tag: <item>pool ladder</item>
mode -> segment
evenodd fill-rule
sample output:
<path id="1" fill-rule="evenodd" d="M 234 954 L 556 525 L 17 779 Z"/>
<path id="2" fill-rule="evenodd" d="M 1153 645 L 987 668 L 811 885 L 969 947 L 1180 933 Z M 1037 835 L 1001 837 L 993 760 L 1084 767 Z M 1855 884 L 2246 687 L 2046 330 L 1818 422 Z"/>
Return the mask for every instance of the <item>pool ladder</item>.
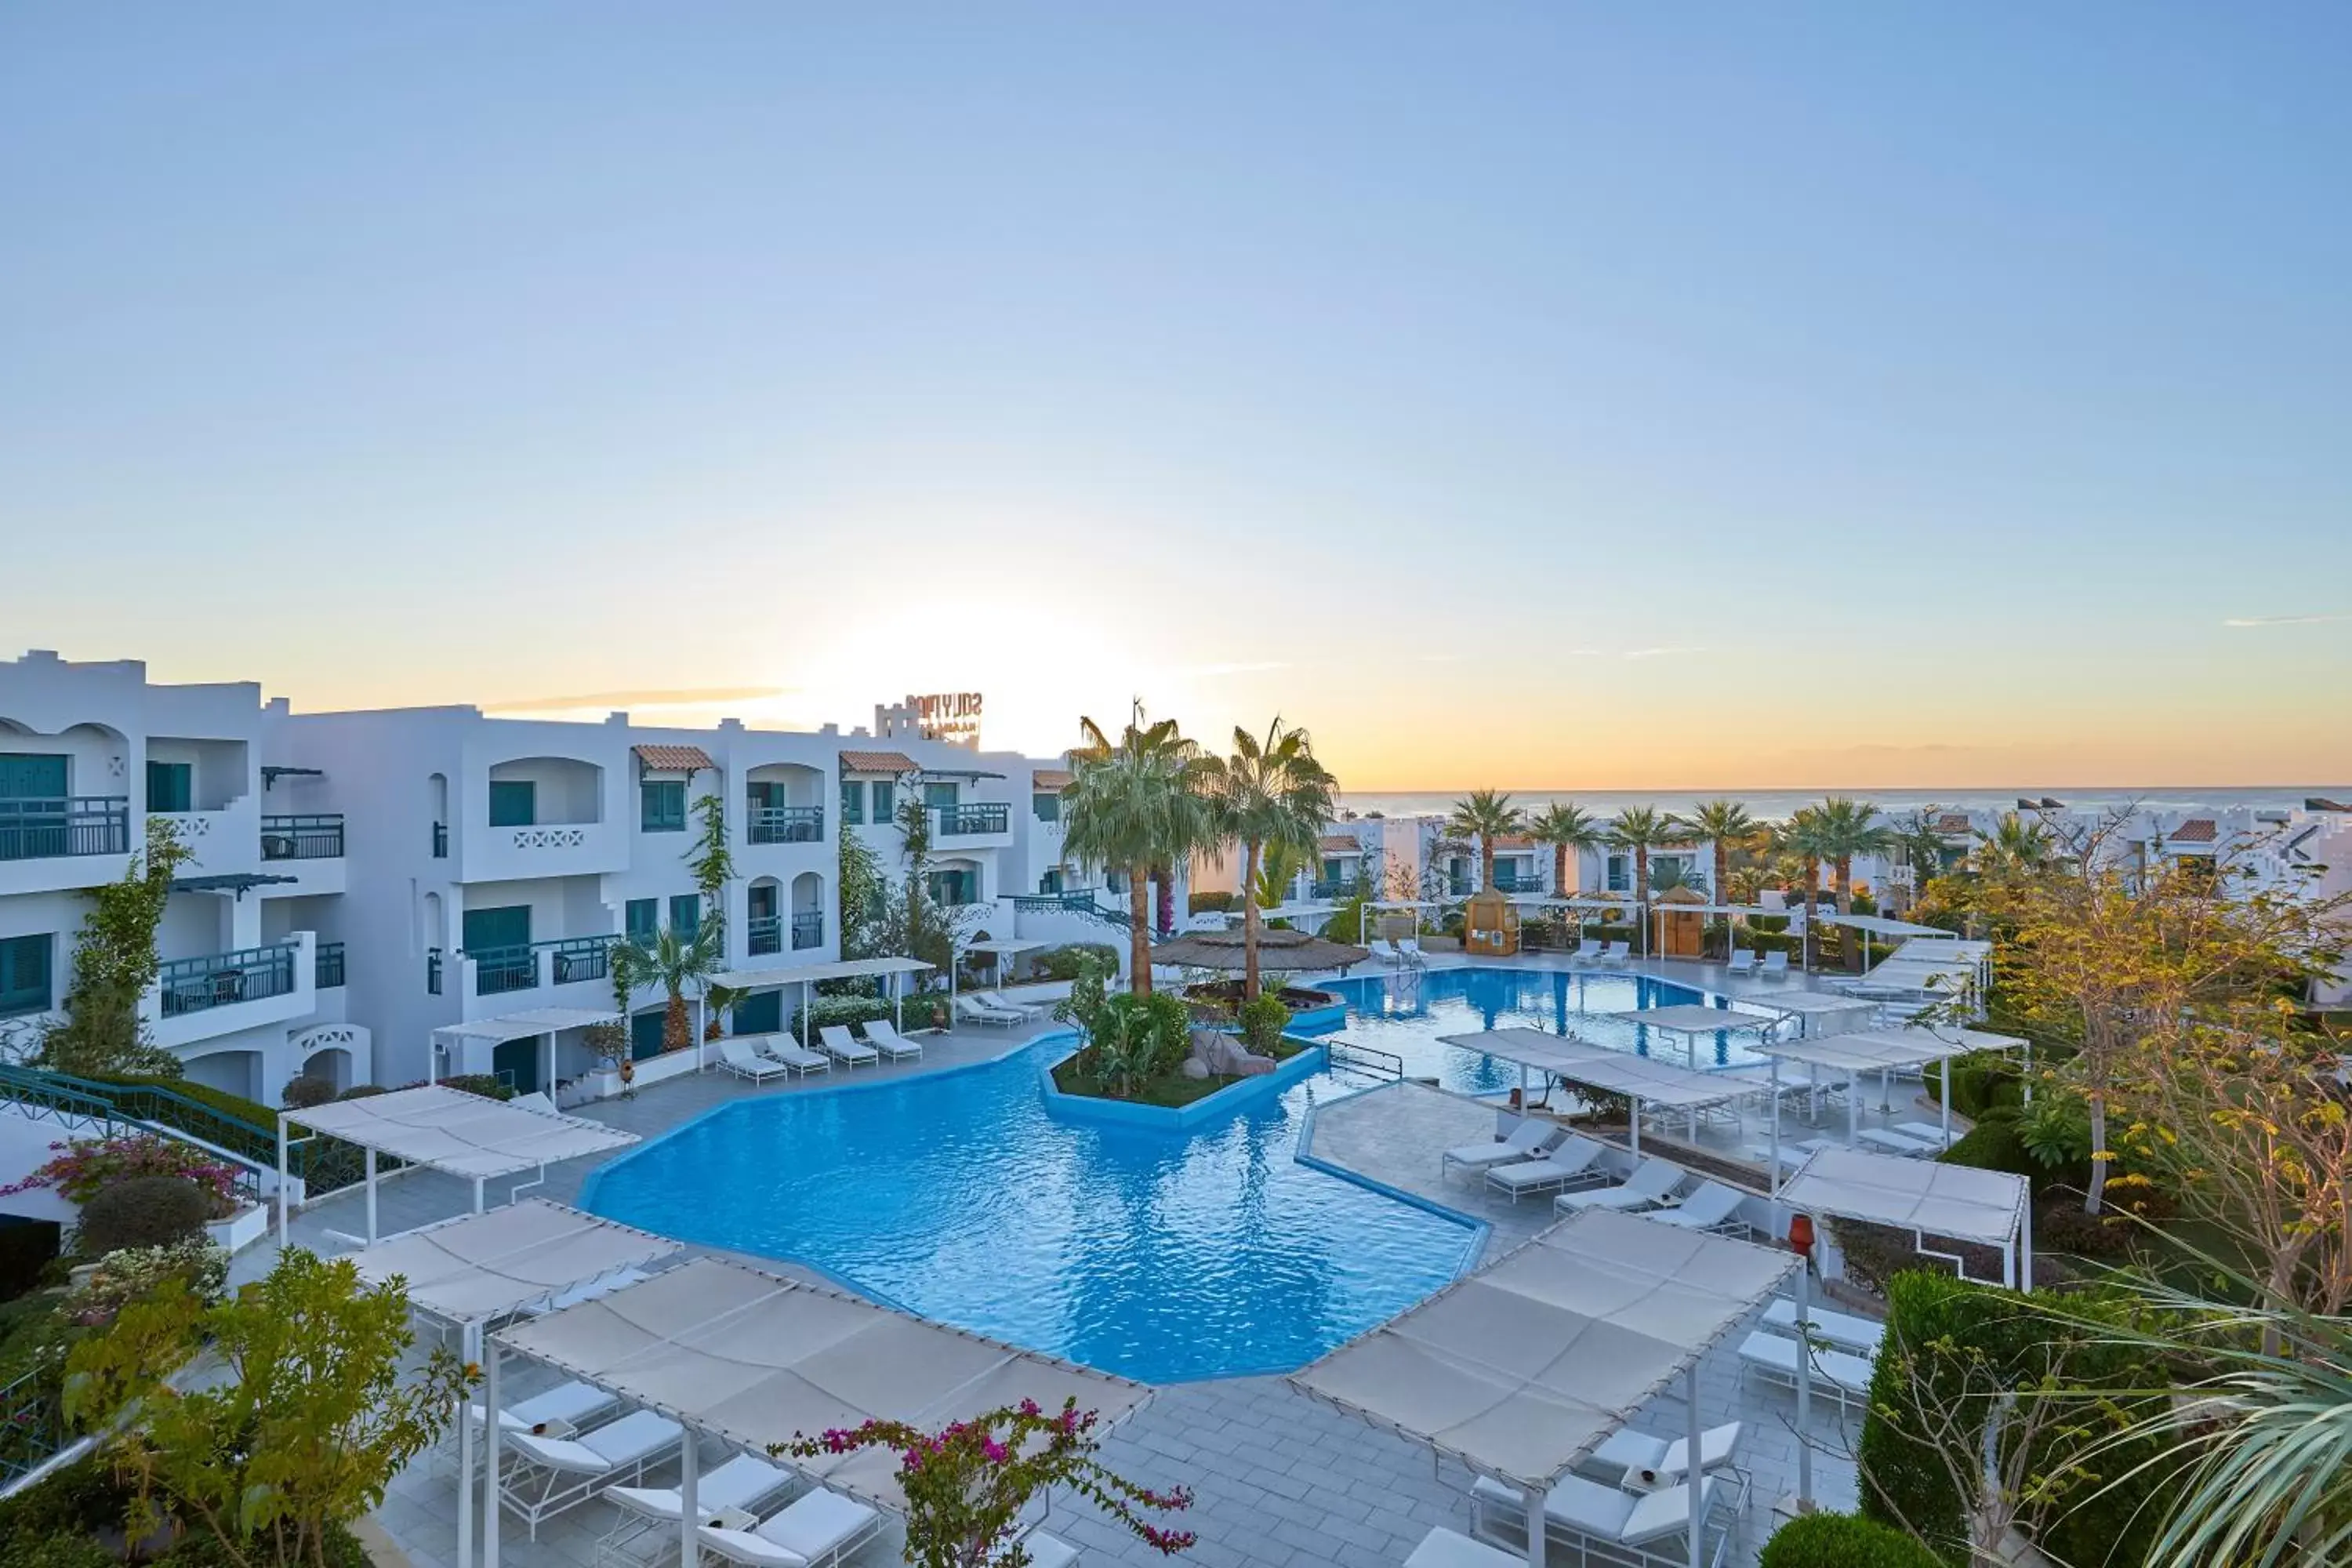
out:
<path id="1" fill-rule="evenodd" d="M 1403 1059 L 1396 1054 L 1338 1039 L 1328 1039 L 1324 1042 L 1331 1063 L 1391 1080 L 1401 1080 L 1404 1076 Z"/>

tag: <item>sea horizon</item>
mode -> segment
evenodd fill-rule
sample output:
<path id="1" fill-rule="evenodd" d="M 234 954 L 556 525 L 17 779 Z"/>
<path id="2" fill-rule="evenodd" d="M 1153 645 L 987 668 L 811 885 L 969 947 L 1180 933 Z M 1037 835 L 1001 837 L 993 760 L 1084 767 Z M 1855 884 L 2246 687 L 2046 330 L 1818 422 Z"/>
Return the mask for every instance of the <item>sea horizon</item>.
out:
<path id="1" fill-rule="evenodd" d="M 2352 802 L 2352 784 L 2247 786 L 2149 785 L 2145 787 L 2020 785 L 2012 788 L 1877 789 L 1873 788 L 1616 790 L 1528 789 L 1505 791 L 1515 803 L 1538 808 L 1555 802 L 1572 802 L 1604 816 L 1643 805 L 1671 813 L 1688 813 L 1707 800 L 1728 799 L 1742 803 L 1754 816 L 1779 820 L 1829 795 L 1848 795 L 1895 812 L 1929 806 L 1965 811 L 2017 809 L 2021 801 L 2055 800 L 2067 809 L 2105 809 L 2130 805 L 2162 811 L 2299 808 L 2313 796 Z M 1446 813 L 1469 789 L 1342 792 L 1339 805 L 1360 816 L 1376 811 L 1387 817 Z"/>

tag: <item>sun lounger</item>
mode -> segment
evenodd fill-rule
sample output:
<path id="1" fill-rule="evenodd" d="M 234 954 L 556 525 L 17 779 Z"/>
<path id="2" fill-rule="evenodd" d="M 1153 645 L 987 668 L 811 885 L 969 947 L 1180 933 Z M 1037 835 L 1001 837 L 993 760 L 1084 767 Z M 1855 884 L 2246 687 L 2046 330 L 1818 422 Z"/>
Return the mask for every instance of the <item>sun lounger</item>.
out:
<path id="1" fill-rule="evenodd" d="M 1629 942 L 1621 940 L 1605 943 L 1599 956 L 1599 962 L 1605 966 L 1622 966 L 1630 962 L 1632 955 Z"/>
<path id="2" fill-rule="evenodd" d="M 1687 1536 L 1691 1510 L 1690 1487 L 1681 1484 L 1637 1494 L 1570 1475 L 1556 1482 L 1545 1499 L 1547 1538 L 1587 1555 L 1596 1552 L 1607 1558 L 1626 1552 L 1638 1562 L 1654 1556 L 1641 1550 L 1655 1542 L 1672 1541 L 1678 1549 Z M 1478 1477 L 1472 1489 L 1474 1531 L 1484 1540 L 1524 1545 L 1528 1509 L 1522 1494 L 1486 1477 Z M 1717 1487 L 1715 1477 L 1703 1474 L 1699 1483 L 1701 1512 L 1711 1507 Z M 1676 1555 L 1659 1553 L 1653 1559 L 1662 1563 L 1680 1560 Z"/>
<path id="3" fill-rule="evenodd" d="M 648 1466 L 677 1455 L 683 1429 L 678 1423 L 648 1410 L 640 1410 L 574 1438 L 561 1439 L 525 1433 L 504 1435 L 502 1441 L 513 1457 L 499 1484 L 503 1505 L 526 1521 L 533 1540 L 538 1523 L 593 1498 L 609 1487 L 636 1480 Z"/>
<path id="4" fill-rule="evenodd" d="M 1622 1427 L 1591 1452 L 1585 1462 L 1598 1473 L 1607 1471 L 1622 1476 L 1621 1485 L 1629 1491 L 1645 1491 L 1681 1482 L 1688 1467 L 1688 1439 L 1668 1439 Z M 1733 1421 L 1702 1431 L 1700 1447 L 1702 1471 L 1712 1472 L 1731 1461 L 1743 1428 L 1740 1422 Z"/>
<path id="5" fill-rule="evenodd" d="M 768 1059 L 758 1054 L 741 1037 L 728 1037 L 719 1042 L 720 1066 L 734 1075 L 761 1082 L 789 1075 L 789 1069 L 782 1063 Z"/>
<path id="6" fill-rule="evenodd" d="M 822 1050 L 846 1067 L 878 1064 L 879 1055 L 876 1049 L 855 1039 L 845 1025 L 820 1026 L 819 1039 Z"/>
<path id="7" fill-rule="evenodd" d="M 1753 950 L 1735 950 L 1729 955 L 1727 970 L 1727 974 L 1744 976 L 1756 974 L 1758 955 Z"/>
<path id="8" fill-rule="evenodd" d="M 1573 1136 L 1541 1159 L 1502 1165 L 1486 1172 L 1485 1185 L 1508 1194 L 1515 1205 L 1523 1196 L 1598 1179 L 1591 1168 L 1604 1149 L 1600 1143 L 1580 1136 Z"/>
<path id="9" fill-rule="evenodd" d="M 957 995 L 954 1005 L 957 1016 L 971 1023 L 1005 1027 L 1010 1027 L 1024 1021 L 1017 1016 L 988 1005 L 970 994 Z"/>
<path id="10" fill-rule="evenodd" d="M 868 1022 L 862 1026 L 866 1042 L 892 1061 L 918 1059 L 922 1056 L 922 1046 L 899 1034 L 895 1026 L 888 1021 L 877 1019 Z"/>
<path id="11" fill-rule="evenodd" d="M 666 1560 L 674 1547 L 686 1508 L 681 1489 L 670 1488 L 611 1487 L 604 1496 L 621 1511 L 614 1527 L 596 1542 L 595 1560 L 600 1564 L 611 1558 L 629 1562 L 643 1561 L 629 1548 L 652 1532 L 662 1531 L 654 1561 Z M 756 1511 L 757 1506 L 787 1489 L 794 1482 L 793 1473 L 749 1454 L 739 1454 L 698 1478 L 695 1500 L 698 1524 L 712 1522 L 716 1515 L 735 1510 Z"/>
<path id="12" fill-rule="evenodd" d="M 533 1428 L 567 1436 L 612 1410 L 619 1401 L 606 1390 L 573 1380 L 500 1409 L 501 1433 L 532 1432 Z M 486 1406 L 469 1401 L 467 1417 L 478 1435 L 487 1418 Z"/>
<path id="13" fill-rule="evenodd" d="M 1923 1141 L 1885 1129 L 1865 1129 L 1858 1134 L 1857 1142 L 1879 1152 L 1904 1157 L 1922 1157 L 1941 1152 L 1941 1143 Z"/>
<path id="14" fill-rule="evenodd" d="M 866 1504 L 822 1488 L 807 1493 L 748 1531 L 702 1525 L 697 1534 L 703 1548 L 747 1568 L 824 1568 L 873 1537 L 881 1528 L 881 1514 Z"/>
<path id="15" fill-rule="evenodd" d="M 1759 976 L 1764 978 L 1785 978 L 1790 974 L 1789 955 L 1785 951 L 1776 950 L 1765 953 L 1757 970 Z"/>
<path id="16" fill-rule="evenodd" d="M 1444 1527 L 1433 1527 L 1406 1560 L 1403 1568 L 1523 1568 L 1527 1560 Z"/>
<path id="17" fill-rule="evenodd" d="M 1399 939 L 1398 951 L 1403 962 L 1410 966 L 1424 966 L 1426 959 L 1416 936 L 1407 936 Z"/>
<path id="18" fill-rule="evenodd" d="M 1955 1131 L 1948 1141 L 1940 1123 L 1914 1121 L 1895 1124 L 1889 1130 L 1898 1134 L 1929 1144 L 1932 1150 L 1939 1151 L 1948 1146 L 1948 1142 L 1955 1142 L 1961 1134 Z"/>
<path id="19" fill-rule="evenodd" d="M 1046 1009 L 1032 1005 L 1013 1001 L 996 990 L 986 990 L 972 994 L 982 1004 L 1018 1016 L 1025 1020 L 1034 1020 L 1044 1016 Z"/>
<path id="20" fill-rule="evenodd" d="M 1518 1163 L 1535 1158 L 1564 1131 L 1553 1123 L 1527 1116 L 1515 1127 L 1507 1137 L 1488 1142 L 1459 1145 L 1444 1152 L 1441 1156 L 1441 1178 L 1457 1164 L 1477 1173 L 1502 1164 Z"/>
<path id="21" fill-rule="evenodd" d="M 1867 1318 L 1828 1310 L 1809 1303 L 1807 1337 L 1811 1340 L 1864 1358 L 1874 1358 L 1884 1340 L 1885 1324 Z M 1761 1321 L 1766 1326 L 1793 1335 L 1796 1331 L 1796 1302 L 1786 1297 L 1774 1299 L 1768 1306 Z"/>
<path id="22" fill-rule="evenodd" d="M 1584 1192 L 1561 1193 L 1555 1201 L 1556 1212 L 1570 1214 L 1591 1208 L 1603 1208 L 1631 1213 L 1665 1204 L 1688 1173 L 1671 1162 L 1646 1157 L 1623 1184 Z"/>
<path id="23" fill-rule="evenodd" d="M 1368 941 L 1368 950 L 1372 957 L 1382 963 L 1394 967 L 1402 962 L 1402 956 L 1396 946 L 1386 939 L 1375 937 Z"/>
<path id="24" fill-rule="evenodd" d="M 1874 1368 L 1872 1361 L 1833 1350 L 1812 1350 L 1812 1388 L 1837 1400 L 1842 1409 L 1850 1402 L 1866 1402 Z M 1800 1346 L 1794 1339 L 1760 1330 L 1751 1332 L 1738 1349 L 1743 1371 L 1793 1390 L 1798 1380 Z"/>
<path id="25" fill-rule="evenodd" d="M 1749 1195 L 1727 1184 L 1711 1181 L 1704 1183 L 1696 1191 L 1674 1206 L 1645 1211 L 1643 1217 L 1693 1231 L 1747 1234 L 1751 1228 L 1736 1215 Z"/>
<path id="26" fill-rule="evenodd" d="M 743 1037 L 762 1055 L 803 1077 L 815 1072 L 828 1072 L 833 1065 L 830 1058 L 820 1053 L 807 1049 L 789 1037 L 776 1034 L 768 1034 L 753 1037 Z"/>
<path id="27" fill-rule="evenodd" d="M 1572 966 L 1589 966 L 1597 962 L 1601 949 L 1606 945 L 1585 939 L 1580 939 L 1579 944 L 1567 954 L 1567 961 Z"/>

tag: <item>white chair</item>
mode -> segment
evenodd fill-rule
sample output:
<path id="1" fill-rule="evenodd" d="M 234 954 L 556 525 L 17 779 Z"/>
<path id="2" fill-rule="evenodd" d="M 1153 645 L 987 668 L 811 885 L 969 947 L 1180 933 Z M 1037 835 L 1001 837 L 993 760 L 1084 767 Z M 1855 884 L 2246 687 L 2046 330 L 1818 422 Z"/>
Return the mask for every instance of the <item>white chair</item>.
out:
<path id="1" fill-rule="evenodd" d="M 919 1059 L 922 1054 L 921 1046 L 901 1035 L 890 1021 L 877 1019 L 863 1025 L 865 1041 L 891 1061 Z"/>
<path id="2" fill-rule="evenodd" d="M 1842 1410 L 1851 1403 L 1866 1403 L 1874 1369 L 1874 1362 L 1846 1352 L 1816 1348 L 1811 1351 L 1813 1390 L 1836 1399 Z M 1773 1383 L 1793 1389 L 1799 1377 L 1801 1346 L 1795 1340 L 1760 1330 L 1749 1333 L 1738 1351 L 1743 1371 Z"/>
<path id="3" fill-rule="evenodd" d="M 1611 1472 L 1622 1478 L 1617 1482 L 1630 1491 L 1647 1491 L 1683 1481 L 1689 1464 L 1687 1438 L 1668 1439 L 1622 1427 L 1591 1453 L 1585 1462 L 1598 1472 Z M 1743 1425 L 1736 1420 L 1702 1431 L 1700 1447 L 1702 1472 L 1712 1472 L 1729 1463 L 1737 1448 Z"/>
<path id="4" fill-rule="evenodd" d="M 507 1433 L 560 1426 L 566 1431 L 574 1430 L 611 1409 L 618 1402 L 615 1395 L 593 1384 L 573 1380 L 500 1409 L 500 1431 Z M 487 1420 L 485 1405 L 468 1403 L 468 1415 L 478 1433 Z"/>
<path id="5" fill-rule="evenodd" d="M 764 1058 L 754 1051 L 740 1037 L 722 1039 L 719 1044 L 722 1068 L 736 1076 L 749 1079 L 757 1083 L 789 1075 L 790 1070 L 784 1064 Z"/>
<path id="6" fill-rule="evenodd" d="M 677 1530 L 686 1510 L 681 1489 L 610 1487 L 604 1496 L 620 1510 L 620 1520 L 596 1542 L 595 1562 L 600 1565 L 609 1559 L 638 1563 L 666 1561 L 677 1545 Z M 696 1500 L 698 1524 L 711 1522 L 716 1516 L 733 1510 L 755 1511 L 760 1504 L 790 1488 L 794 1474 L 750 1454 L 739 1454 L 698 1479 Z M 656 1531 L 654 1552 L 646 1557 L 631 1549 Z"/>
<path id="7" fill-rule="evenodd" d="M 1597 943 L 1591 940 L 1580 938 L 1578 945 L 1568 953 L 1568 963 L 1574 967 L 1590 966 L 1597 963 L 1601 950 L 1606 947 L 1607 943 Z"/>
<path id="8" fill-rule="evenodd" d="M 1368 942 L 1368 950 L 1373 958 L 1384 964 L 1393 967 L 1403 962 L 1396 945 L 1386 939 L 1375 937 Z"/>
<path id="9" fill-rule="evenodd" d="M 1044 1016 L 1046 1009 L 1033 1005 L 1019 1003 L 1005 997 L 1001 992 L 992 989 L 972 994 L 982 1004 L 1015 1016 L 1025 1020 L 1034 1020 Z"/>
<path id="10" fill-rule="evenodd" d="M 1653 1543 L 1672 1541 L 1678 1549 L 1686 1538 L 1692 1511 L 1688 1483 L 1636 1494 L 1570 1475 L 1557 1481 L 1546 1497 L 1544 1507 L 1547 1538 L 1576 1549 L 1586 1561 L 1596 1552 L 1613 1561 L 1622 1552 L 1636 1562 L 1677 1562 L 1675 1555 L 1642 1550 Z M 1481 1539 L 1522 1546 L 1526 1539 L 1527 1508 L 1521 1494 L 1484 1476 L 1472 1486 L 1473 1528 Z M 1713 1506 L 1717 1478 L 1703 1473 L 1699 1484 L 1701 1514 Z"/>
<path id="11" fill-rule="evenodd" d="M 1789 956 L 1786 951 L 1775 950 L 1765 953 L 1756 972 L 1760 978 L 1786 979 L 1790 973 Z"/>
<path id="12" fill-rule="evenodd" d="M 861 1065 L 878 1065 L 880 1058 L 877 1049 L 855 1040 L 845 1025 L 821 1026 L 818 1032 L 822 1049 L 837 1061 L 852 1068 Z"/>
<path id="13" fill-rule="evenodd" d="M 829 1058 L 806 1048 L 787 1036 L 771 1034 L 746 1037 L 760 1053 L 803 1077 L 818 1072 L 829 1072 L 833 1064 Z"/>
<path id="14" fill-rule="evenodd" d="M 1885 1325 L 1876 1321 L 1851 1314 L 1831 1311 L 1808 1304 L 1806 1338 L 1864 1358 L 1874 1358 L 1884 1342 Z M 1761 1320 L 1765 1326 L 1794 1335 L 1796 1331 L 1796 1302 L 1782 1296 L 1769 1303 Z"/>
<path id="15" fill-rule="evenodd" d="M 698 1529 L 698 1539 L 706 1549 L 747 1568 L 818 1568 L 835 1563 L 878 1532 L 882 1521 L 877 1510 L 837 1493 L 820 1489 L 807 1493 L 748 1531 L 705 1525 Z"/>
<path id="16" fill-rule="evenodd" d="M 1403 1568 L 1525 1568 L 1526 1557 L 1507 1552 L 1444 1527 L 1433 1527 L 1406 1560 Z"/>
<path id="17" fill-rule="evenodd" d="M 1524 1117 L 1506 1138 L 1486 1142 L 1461 1145 L 1445 1150 L 1441 1156 L 1441 1179 L 1456 1165 L 1479 1173 L 1498 1165 L 1522 1162 L 1538 1157 L 1564 1131 L 1555 1124 L 1532 1117 Z"/>
<path id="18" fill-rule="evenodd" d="M 1738 976 L 1750 976 L 1757 973 L 1758 954 L 1751 949 L 1738 949 L 1730 953 L 1727 968 L 1727 974 Z"/>
<path id="19" fill-rule="evenodd" d="M 1931 1149 L 1938 1151 L 1945 1149 L 1962 1134 L 1956 1131 L 1948 1138 L 1940 1123 L 1916 1121 L 1895 1123 L 1890 1130 L 1897 1134 L 1916 1140 L 1929 1145 Z"/>
<path id="20" fill-rule="evenodd" d="M 1023 1021 L 1018 1016 L 987 1005 L 970 994 L 961 994 L 955 999 L 954 1007 L 958 1016 L 969 1022 L 980 1025 L 1010 1027 Z"/>
<path id="21" fill-rule="evenodd" d="M 611 1486 L 636 1480 L 649 1465 L 673 1458 L 679 1450 L 682 1429 L 678 1423 L 648 1410 L 641 1410 L 572 1438 L 561 1439 L 525 1433 L 504 1435 L 502 1441 L 513 1456 L 505 1474 L 499 1479 L 501 1503 L 526 1521 L 534 1541 L 538 1523 L 593 1498 Z"/>
<path id="22" fill-rule="evenodd" d="M 1425 966 L 1427 960 L 1416 936 L 1406 936 L 1398 940 L 1398 951 L 1403 963 L 1409 966 Z"/>
<path id="23" fill-rule="evenodd" d="M 1522 1196 L 1599 1179 L 1591 1168 L 1603 1151 L 1603 1145 L 1580 1135 L 1571 1137 L 1541 1159 L 1504 1165 L 1486 1172 L 1485 1185 L 1508 1194 L 1515 1205 Z"/>
<path id="24" fill-rule="evenodd" d="M 1631 1213 L 1664 1205 L 1688 1174 L 1680 1167 L 1664 1159 L 1647 1158 L 1633 1171 L 1624 1183 L 1591 1191 L 1561 1193 L 1555 1200 L 1556 1212 L 1570 1214 L 1597 1207 Z"/>
<path id="25" fill-rule="evenodd" d="M 1747 1234 L 1750 1228 L 1736 1213 L 1749 1195 L 1727 1184 L 1708 1181 L 1675 1206 L 1647 1210 L 1643 1215 L 1645 1218 L 1695 1231 Z"/>
<path id="26" fill-rule="evenodd" d="M 1629 942 L 1621 940 L 1604 942 L 1596 961 L 1605 966 L 1622 966 L 1630 961 L 1631 953 Z"/>

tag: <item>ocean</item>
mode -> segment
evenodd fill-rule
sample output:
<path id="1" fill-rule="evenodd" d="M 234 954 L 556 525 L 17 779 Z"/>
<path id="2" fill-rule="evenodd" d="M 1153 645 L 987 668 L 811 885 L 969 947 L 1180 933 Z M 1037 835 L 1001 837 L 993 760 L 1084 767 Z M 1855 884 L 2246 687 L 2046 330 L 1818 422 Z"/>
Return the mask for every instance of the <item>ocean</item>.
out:
<path id="1" fill-rule="evenodd" d="M 1606 819 L 1629 807 L 1648 805 L 1669 813 L 1688 814 L 1703 802 L 1722 797 L 1740 801 L 1757 817 L 1779 821 L 1832 794 L 1850 795 L 1897 814 L 1929 805 L 1966 811 L 2015 809 L 2021 799 L 2054 799 L 2069 808 L 2095 810 L 2135 804 L 2155 810 L 2225 810 L 2242 807 L 2297 808 L 2313 796 L 2352 801 L 2352 784 L 2244 788 L 2158 786 L 2137 789 L 2023 786 L 2008 790 L 1758 790 L 1717 789 L 1694 792 L 1525 790 L 1510 792 L 1514 803 L 1538 811 L 1553 801 L 1572 802 Z M 1375 812 L 1390 816 L 1447 813 L 1466 790 L 1453 792 L 1370 792 L 1344 794 L 1340 805 L 1360 816 Z"/>

